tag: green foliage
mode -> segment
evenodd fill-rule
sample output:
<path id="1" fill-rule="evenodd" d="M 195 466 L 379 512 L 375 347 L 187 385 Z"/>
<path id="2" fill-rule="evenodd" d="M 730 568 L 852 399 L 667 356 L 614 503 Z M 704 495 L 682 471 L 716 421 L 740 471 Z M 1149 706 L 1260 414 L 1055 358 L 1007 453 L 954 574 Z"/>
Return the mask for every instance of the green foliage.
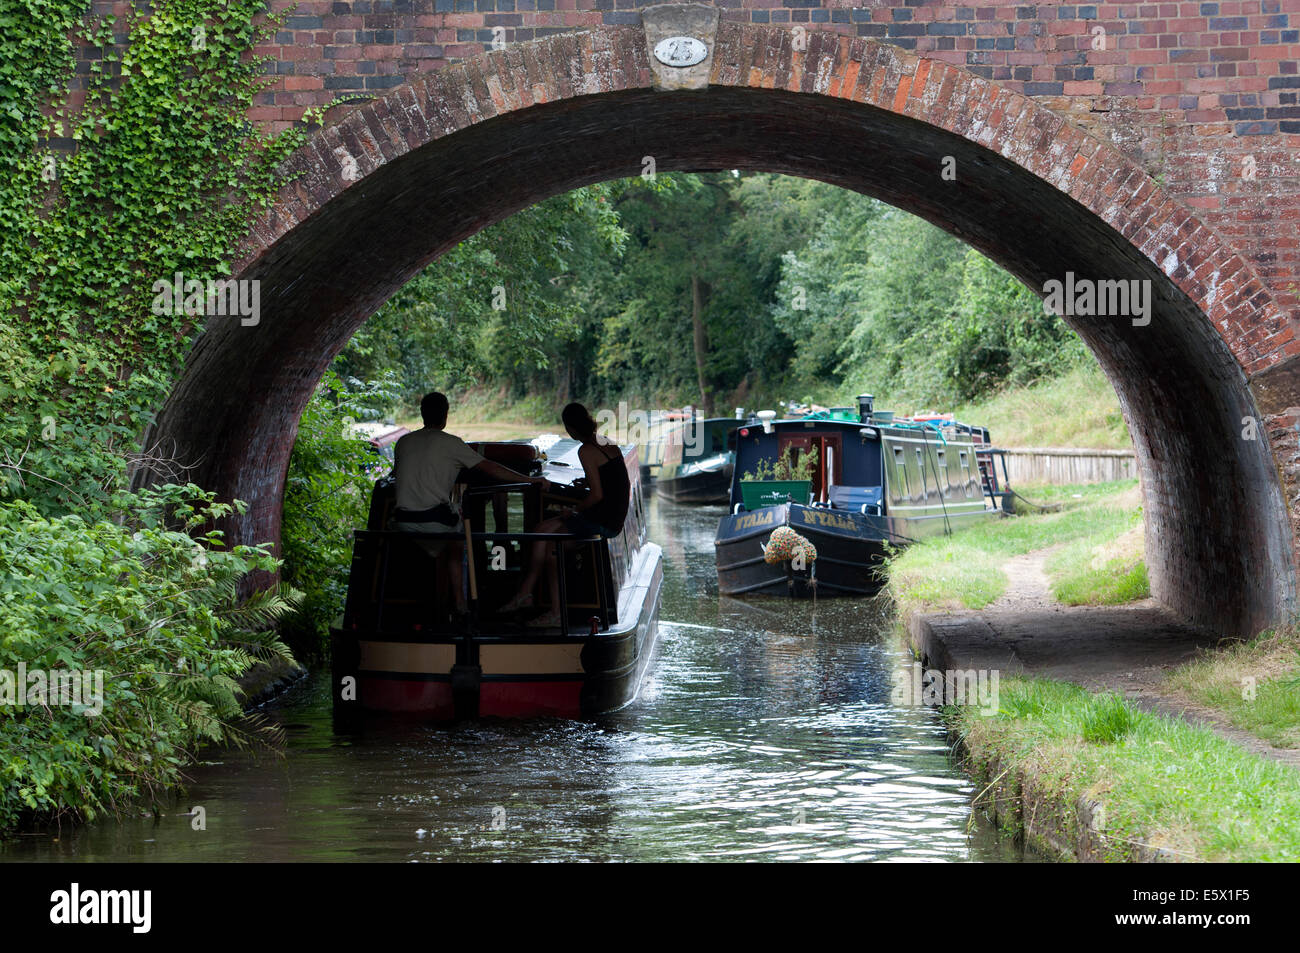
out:
<path id="1" fill-rule="evenodd" d="M 840 350 L 838 371 L 850 392 L 864 389 L 898 402 L 922 405 L 968 400 L 1008 384 L 1022 384 L 1065 371 L 1086 354 L 1077 336 L 1057 316 L 1044 313 L 1040 298 L 1013 277 L 954 237 L 921 220 L 896 210 L 887 210 L 868 228 L 852 233 L 864 263 L 842 293 L 845 299 L 840 305 L 852 315 L 851 327 Z"/>
<path id="2" fill-rule="evenodd" d="M 256 659 L 288 654 L 273 631 L 297 601 L 292 591 L 274 589 L 241 599 L 248 572 L 272 573 L 279 564 L 261 547 L 224 550 L 212 525 L 232 511 L 196 487 L 162 487 L 133 495 L 124 492 L 130 465 L 141 457 L 140 437 L 166 394 L 202 321 L 199 315 L 154 313 L 155 282 L 221 278 L 250 218 L 278 189 L 277 165 L 301 140 L 301 130 L 271 138 L 247 123 L 246 112 L 266 81 L 253 47 L 276 29 L 284 14 L 263 18 L 262 0 L 161 0 L 134 8 L 123 20 L 85 15 L 85 0 L 0 2 L 0 314 L 0 497 L 0 615 L 0 669 L 103 670 L 104 712 L 93 718 L 59 706 L 0 710 L 0 830 L 29 815 L 66 813 L 92 818 L 177 782 L 188 748 L 205 741 L 244 740 L 234 679 Z M 64 99 L 78 37 L 94 50 L 84 104 L 73 110 Z M 52 148 L 58 137 L 73 142 L 72 152 Z"/>
<path id="3" fill-rule="evenodd" d="M 36 2 L 31 16 L 9 6 L 0 14 L 7 40 L 0 64 L 0 309 L 5 314 L 2 347 L 7 370 L 0 378 L 0 492 L 28 500 L 46 513 L 105 510 L 122 484 L 142 432 L 165 395 L 201 319 L 194 315 L 153 313 L 154 283 L 181 272 L 188 279 L 220 278 L 253 210 L 269 201 L 277 186 L 275 166 L 302 138 L 297 132 L 271 139 L 249 125 L 243 115 L 262 86 L 262 63 L 248 53 L 277 26 L 276 16 L 254 27 L 261 0 L 162 0 L 118 23 L 111 17 L 79 19 L 85 3 Z M 73 29 L 101 53 L 92 63 L 85 106 L 75 113 L 56 97 L 71 67 Z M 72 154 L 52 152 L 47 140 L 61 134 L 77 144 Z M 129 35 L 126 45 L 114 44 L 114 33 Z"/>
<path id="4" fill-rule="evenodd" d="M 741 478 L 746 481 L 807 481 L 812 479 L 817 463 L 818 451 L 815 447 L 795 458 L 793 447 L 787 446 L 774 463 L 765 459 L 759 460 L 754 471 L 746 471 Z"/>
<path id="5" fill-rule="evenodd" d="M 762 234 L 758 220 L 751 221 L 746 209 L 758 201 L 744 176 L 727 173 L 706 175 L 680 174 L 659 177 L 659 189 L 628 183 L 617 204 L 631 238 L 623 261 L 596 280 L 591 315 L 598 322 L 587 392 L 595 399 L 612 400 L 624 394 L 639 394 L 702 406 L 709 415 L 719 395 L 751 389 L 784 376 L 790 342 L 772 322 L 768 308 L 777 273 L 773 259 L 790 239 L 790 224 L 768 211 L 766 219 L 781 235 Z"/>
<path id="6" fill-rule="evenodd" d="M 771 312 L 778 328 L 794 342 L 793 375 L 798 382 L 814 382 L 836 377 L 843 358 L 842 349 L 858 323 L 861 293 L 868 279 L 869 238 L 887 207 L 872 199 L 851 193 L 842 193 L 843 205 L 824 214 L 813 237 L 802 250 L 785 252 L 781 260 L 781 277 Z"/>
<path id="7" fill-rule="evenodd" d="M 1051 693 L 1043 690 L 1042 683 L 1025 681 L 1017 684 L 1015 691 L 1001 693 L 999 715 L 1014 719 L 1030 719 L 1042 717 L 1048 712 L 1052 704 Z M 956 712 L 945 710 L 945 714 L 956 714 Z"/>
<path id="8" fill-rule="evenodd" d="M 834 404 L 865 389 L 887 400 L 923 405 L 950 404 L 1064 373 L 1084 359 L 1084 345 L 1058 317 L 1045 313 L 1037 295 L 983 256 L 932 225 L 867 197 L 818 182 L 769 174 L 675 174 L 609 183 L 548 201 L 486 230 L 445 255 L 374 316 L 344 352 L 337 367 L 345 375 L 371 379 L 384 367 L 400 368 L 407 405 L 430 387 L 481 385 L 520 398 L 531 391 L 610 405 L 621 399 L 702 406 L 774 404 L 795 394 Z M 499 284 L 507 290 L 505 311 L 491 310 L 491 289 Z"/>
<path id="9" fill-rule="evenodd" d="M 1108 544 L 1141 524 L 1141 509 L 1124 498 L 1136 485 L 1134 480 L 1108 484 L 1057 487 L 1055 494 L 1063 500 L 1064 508 L 1049 512 L 986 521 L 948 536 L 928 538 L 910 545 L 889 559 L 886 590 L 902 614 L 947 608 L 982 609 L 999 598 L 1007 587 L 1008 579 L 1002 568 L 1009 558 L 1052 547 L 1073 548 L 1079 555 L 1060 570 L 1073 572 L 1094 548 Z"/>
<path id="10" fill-rule="evenodd" d="M 1234 725 L 1252 733 L 1275 747 L 1300 748 L 1300 628 L 1294 621 L 1265 632 L 1246 643 L 1223 643 L 1168 675 L 1167 687 L 1222 715 Z"/>
<path id="11" fill-rule="evenodd" d="M 959 419 L 989 423 L 996 444 L 1011 447 L 1086 447 L 1110 449 L 1131 449 L 1132 442 L 1113 387 L 1099 366 L 1094 361 L 1087 361 L 1057 376 L 1040 380 L 1029 386 L 1009 387 L 952 409 Z"/>
<path id="12" fill-rule="evenodd" d="M 1147 567 L 1143 560 L 1131 561 L 1122 559 L 1108 560 L 1099 568 L 1078 564 L 1053 582 L 1051 588 L 1053 596 L 1060 602 L 1067 605 L 1115 605 L 1148 598 L 1151 592 Z"/>
<path id="13" fill-rule="evenodd" d="M 1019 780 L 1014 786 L 1035 794 L 1040 822 L 1045 809 L 1068 825 L 1052 832 L 1055 843 L 1073 844 L 1082 832 L 1068 826 L 1078 821 L 1075 807 L 1083 800 L 1104 806 L 1085 837 L 1117 860 L 1140 860 L 1139 849 L 1148 846 L 1187 861 L 1295 861 L 1300 858 L 1300 775 L 1291 766 L 1253 754 L 1237 743 L 1179 719 L 1157 716 L 1131 709 L 1115 695 L 1100 700 L 1081 687 L 1064 682 L 1008 676 L 999 682 L 999 713 L 989 717 L 976 707 L 954 706 L 944 712 L 962 739 L 972 767 L 991 782 L 1002 776 Z M 999 805 L 999 813 L 1029 821 L 1035 811 L 1018 799 Z M 1086 724 L 1095 742 L 1083 742 Z"/>
<path id="14" fill-rule="evenodd" d="M 315 654 L 327 647 L 328 627 L 344 606 L 354 530 L 365 526 L 372 486 L 386 467 L 367 442 L 349 430 L 353 422 L 375 419 L 393 400 L 397 384 L 391 378 L 382 384 L 357 385 L 352 391 L 333 373 L 327 373 L 301 418 L 288 473 L 283 504 L 282 547 L 285 565 L 282 579 L 304 594 L 299 615 L 286 622 L 284 639 L 300 654 Z"/>
<path id="15" fill-rule="evenodd" d="M 374 380 L 391 371 L 399 375 L 400 398 L 410 407 L 431 389 L 449 390 L 486 380 L 505 384 L 518 396 L 531 386 L 549 390 L 554 373 L 565 373 L 567 354 L 583 328 L 582 282 L 596 264 L 621 253 L 627 237 L 611 204 L 611 185 L 596 185 L 563 194 L 519 213 L 476 234 L 435 261 L 392 298 L 356 334 L 334 365 L 342 377 Z"/>
<path id="16" fill-rule="evenodd" d="M 124 522 L 90 521 L 76 515 L 48 518 L 24 500 L 0 505 L 0 669 L 16 676 L 21 663 L 27 671 L 102 672 L 102 704 L 78 707 L 54 704 L 0 705 L 0 832 L 34 814 L 68 814 L 89 819 L 124 808 L 141 791 L 156 795 L 179 781 L 188 748 L 205 741 L 247 742 L 235 680 L 257 660 L 292 658 L 273 630 L 297 598 L 291 590 L 265 590 L 247 601 L 240 598 L 239 583 L 251 571 L 274 571 L 278 562 L 262 547 L 223 548 L 220 531 L 203 529 L 233 511 L 191 484 L 142 491 Z"/>

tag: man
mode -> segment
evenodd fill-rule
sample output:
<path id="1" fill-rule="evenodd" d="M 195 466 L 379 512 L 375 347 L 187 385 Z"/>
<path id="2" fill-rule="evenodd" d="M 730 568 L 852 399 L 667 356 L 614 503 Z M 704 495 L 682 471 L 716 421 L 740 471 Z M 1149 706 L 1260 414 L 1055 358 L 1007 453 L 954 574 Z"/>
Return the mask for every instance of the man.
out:
<path id="1" fill-rule="evenodd" d="M 547 484 L 545 478 L 525 476 L 487 459 L 468 446 L 462 439 L 445 432 L 449 407 L 448 398 L 440 392 L 424 395 L 421 402 L 421 414 L 425 427 L 399 438 L 395 446 L 396 507 L 392 517 L 392 528 L 411 533 L 459 532 L 462 528 L 461 516 L 450 503 L 458 474 L 464 469 L 472 469 L 501 482 Z M 467 611 L 461 584 L 461 559 L 464 544 L 459 541 L 428 540 L 419 545 L 433 557 L 442 557 L 444 581 L 451 586 L 458 614 Z"/>

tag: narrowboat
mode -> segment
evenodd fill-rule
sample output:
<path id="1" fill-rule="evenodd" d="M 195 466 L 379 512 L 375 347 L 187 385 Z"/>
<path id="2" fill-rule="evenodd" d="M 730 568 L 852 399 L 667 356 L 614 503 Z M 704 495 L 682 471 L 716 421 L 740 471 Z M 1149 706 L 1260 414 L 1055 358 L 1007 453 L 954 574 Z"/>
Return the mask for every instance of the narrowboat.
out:
<path id="1" fill-rule="evenodd" d="M 722 595 L 865 596 L 877 593 L 884 581 L 879 569 L 890 550 L 934 534 L 947 533 L 999 515 L 996 497 L 988 491 L 981 457 L 988 452 L 986 430 L 954 422 L 895 420 L 892 414 L 875 411 L 871 396 L 860 397 L 856 420 L 838 412 L 777 421 L 769 410 L 758 415 L 763 421 L 743 425 L 737 432 L 735 465 L 729 500 L 730 512 L 721 519 L 715 541 L 719 589 Z M 767 475 L 784 454 L 792 464 L 805 457 L 806 481 L 782 481 L 746 478 Z M 789 527 L 778 535 L 777 545 L 770 545 L 774 530 Z"/>
<path id="2" fill-rule="evenodd" d="M 662 462 L 655 480 L 655 490 L 659 496 L 676 503 L 726 503 L 730 495 L 735 459 L 733 435 L 743 421 L 733 418 L 696 419 L 670 432 L 666 438 Z"/>
<path id="3" fill-rule="evenodd" d="M 583 717 L 616 710 L 632 702 L 653 659 L 663 576 L 661 548 L 648 540 L 636 447 L 622 447 L 632 496 L 622 533 L 610 538 L 535 533 L 535 525 L 586 494 L 576 440 L 555 438 L 527 443 L 474 444 L 487 457 L 528 475 L 544 475 L 553 484 L 544 494 L 537 485 L 482 482 L 473 471 L 462 471 L 461 505 L 466 524 L 464 533 L 414 534 L 386 529 L 396 500 L 393 478 L 379 479 L 373 490 L 366 530 L 355 532 L 346 603 L 342 617 L 331 631 L 335 713 L 388 712 L 436 720 L 482 717 Z M 522 616 L 497 611 L 518 589 L 524 556 L 533 540 L 545 538 L 559 547 L 560 626 L 535 628 Z M 457 617 L 451 592 L 439 595 L 443 553 L 433 557 L 424 543 L 468 539 L 469 558 L 463 561 L 462 582 L 470 596 L 468 617 Z"/>
<path id="4" fill-rule="evenodd" d="M 683 411 L 671 410 L 661 413 L 651 412 L 643 432 L 643 439 L 637 444 L 643 486 L 649 486 L 657 477 L 662 466 L 669 434 L 681 427 L 689 416 Z"/>

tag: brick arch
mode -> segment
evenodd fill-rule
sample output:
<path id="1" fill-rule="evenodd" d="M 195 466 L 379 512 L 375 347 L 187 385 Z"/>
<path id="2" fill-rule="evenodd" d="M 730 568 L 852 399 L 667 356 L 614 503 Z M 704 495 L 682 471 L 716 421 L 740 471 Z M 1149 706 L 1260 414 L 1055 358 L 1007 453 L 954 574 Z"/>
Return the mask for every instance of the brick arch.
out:
<path id="1" fill-rule="evenodd" d="M 235 541 L 278 540 L 281 493 L 297 420 L 324 368 L 369 314 L 430 261 L 479 229 L 551 195 L 585 184 L 641 172 L 643 155 L 654 156 L 660 171 L 744 168 L 813 177 L 881 198 L 943 226 L 1036 287 L 1051 277 L 1150 278 L 1154 291 L 1154 319 L 1142 329 L 1114 319 L 1072 321 L 1113 382 L 1133 433 L 1146 492 L 1148 560 L 1156 596 L 1193 621 L 1234 632 L 1256 631 L 1290 606 L 1294 593 L 1294 536 L 1279 466 L 1264 433 L 1285 409 L 1249 381 L 1300 348 L 1288 319 L 1243 259 L 1124 156 L 1034 101 L 955 67 L 860 38 L 810 31 L 806 50 L 796 50 L 789 30 L 722 22 L 717 33 L 706 90 L 656 91 L 643 29 L 604 27 L 520 44 L 433 72 L 338 117 L 286 162 L 293 180 L 251 230 L 234 272 L 261 281 L 262 324 L 215 323 L 196 341 L 184 371 L 150 437 L 174 441 L 181 458 L 200 459 L 194 479 L 252 506 L 230 532 Z M 1240 440 L 1243 417 L 1263 418 L 1259 441 Z M 939 177 L 945 156 L 955 161 L 956 182 Z"/>

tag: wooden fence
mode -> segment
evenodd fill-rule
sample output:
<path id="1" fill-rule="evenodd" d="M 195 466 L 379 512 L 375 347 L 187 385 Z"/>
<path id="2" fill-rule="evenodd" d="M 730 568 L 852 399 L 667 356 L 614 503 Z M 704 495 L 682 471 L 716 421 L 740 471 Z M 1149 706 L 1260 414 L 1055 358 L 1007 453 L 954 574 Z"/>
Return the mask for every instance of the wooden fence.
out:
<path id="1" fill-rule="evenodd" d="M 1006 448 L 1007 473 L 1012 486 L 1027 484 L 1086 484 L 1138 478 L 1138 471 L 1134 452 L 1130 450 L 1110 450 L 1063 448 Z"/>

